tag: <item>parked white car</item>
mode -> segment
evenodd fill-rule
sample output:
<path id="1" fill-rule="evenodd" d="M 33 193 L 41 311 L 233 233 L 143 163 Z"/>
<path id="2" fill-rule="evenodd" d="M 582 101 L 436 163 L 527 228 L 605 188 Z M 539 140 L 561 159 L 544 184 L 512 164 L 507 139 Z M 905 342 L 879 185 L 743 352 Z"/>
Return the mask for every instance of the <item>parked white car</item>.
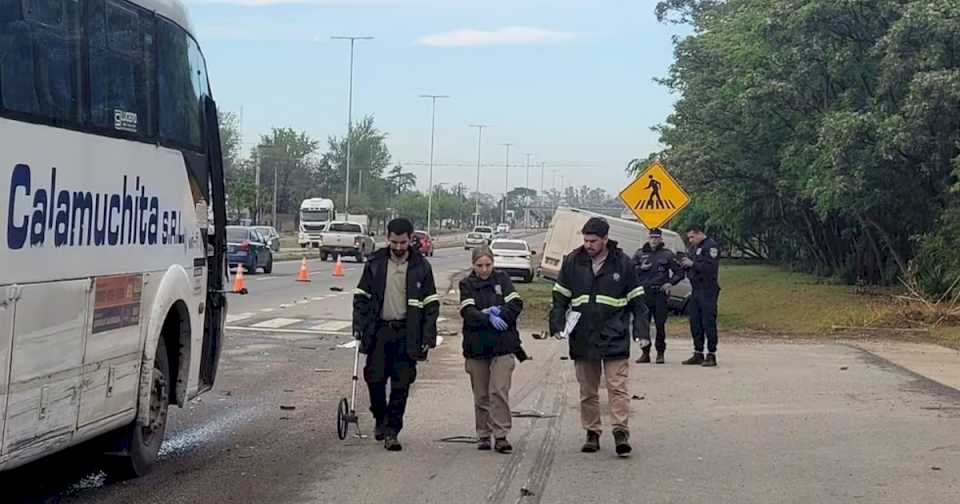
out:
<path id="1" fill-rule="evenodd" d="M 464 250 L 470 250 L 474 248 L 488 244 L 488 240 L 484 236 L 482 233 L 475 232 L 471 232 L 466 235 L 464 241 Z"/>
<path id="2" fill-rule="evenodd" d="M 476 226 L 472 232 L 481 234 L 488 244 L 493 240 L 494 236 L 494 229 L 489 226 Z"/>
<path id="3" fill-rule="evenodd" d="M 519 277 L 526 283 L 532 282 L 534 275 L 534 266 L 530 256 L 537 254 L 529 246 L 525 240 L 509 239 L 496 239 L 491 243 L 490 247 L 494 255 L 494 269 L 506 272 L 512 277 Z"/>

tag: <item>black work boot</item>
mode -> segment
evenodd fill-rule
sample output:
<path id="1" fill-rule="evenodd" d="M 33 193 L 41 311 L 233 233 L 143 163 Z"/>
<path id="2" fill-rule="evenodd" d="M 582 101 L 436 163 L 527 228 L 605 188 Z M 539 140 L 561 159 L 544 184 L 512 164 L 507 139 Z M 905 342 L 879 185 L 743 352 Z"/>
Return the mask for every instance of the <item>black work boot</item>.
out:
<path id="1" fill-rule="evenodd" d="M 702 365 L 704 361 L 704 357 L 702 353 L 698 352 L 694 352 L 692 356 L 688 359 L 682 362 L 683 365 Z"/>
<path id="2" fill-rule="evenodd" d="M 389 451 L 402 451 L 402 445 L 398 440 L 397 435 L 391 432 L 387 432 L 385 435 L 384 448 Z"/>
<path id="3" fill-rule="evenodd" d="M 655 363 L 658 364 L 664 364 L 665 362 L 664 352 L 662 351 L 658 351 L 657 354 Z"/>
<path id="4" fill-rule="evenodd" d="M 593 453 L 599 451 L 599 443 L 600 433 L 592 431 L 587 431 L 586 437 L 586 441 L 582 447 L 581 451 L 585 453 Z"/>
<path id="5" fill-rule="evenodd" d="M 499 453 L 508 454 L 512 452 L 513 448 L 509 441 L 505 438 L 496 438 L 494 446 L 495 451 Z"/>
<path id="6" fill-rule="evenodd" d="M 382 441 L 385 439 L 386 427 L 385 423 L 381 420 L 375 420 L 374 438 L 378 441 Z"/>
<path id="7" fill-rule="evenodd" d="M 708 353 L 702 363 L 702 367 L 717 367 L 716 353 Z"/>
<path id="8" fill-rule="evenodd" d="M 477 449 L 483 451 L 488 451 L 492 449 L 491 445 L 491 441 L 489 437 L 481 437 L 478 442 Z"/>
<path id="9" fill-rule="evenodd" d="M 642 353 L 641 357 L 636 360 L 636 363 L 640 364 L 645 363 L 649 363 L 651 362 L 650 355 L 650 349 L 651 348 L 647 347 L 642 349 Z"/>
<path id="10" fill-rule="evenodd" d="M 614 441 L 615 439 L 615 449 L 618 456 L 624 457 L 628 456 L 632 449 L 631 445 L 629 443 L 629 431 L 617 429 L 613 431 Z"/>

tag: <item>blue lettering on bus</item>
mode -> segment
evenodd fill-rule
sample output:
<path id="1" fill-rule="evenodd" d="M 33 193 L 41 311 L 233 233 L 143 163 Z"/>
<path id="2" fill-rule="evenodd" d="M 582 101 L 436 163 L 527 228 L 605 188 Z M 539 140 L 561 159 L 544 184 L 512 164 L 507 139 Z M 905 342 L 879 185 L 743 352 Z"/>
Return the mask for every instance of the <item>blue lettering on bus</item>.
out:
<path id="1" fill-rule="evenodd" d="M 76 188 L 60 188 L 57 184 L 57 167 L 50 168 L 49 187 L 33 187 L 31 168 L 25 164 L 17 164 L 11 173 L 7 217 L 7 248 L 17 250 L 24 248 L 29 240 L 30 247 L 41 247 L 48 243 L 56 247 L 172 245 L 184 244 L 183 211 L 161 208 L 160 198 L 150 195 L 147 186 L 136 176 L 131 186 L 129 176 L 123 175 L 117 185 L 119 193 L 96 193 Z"/>

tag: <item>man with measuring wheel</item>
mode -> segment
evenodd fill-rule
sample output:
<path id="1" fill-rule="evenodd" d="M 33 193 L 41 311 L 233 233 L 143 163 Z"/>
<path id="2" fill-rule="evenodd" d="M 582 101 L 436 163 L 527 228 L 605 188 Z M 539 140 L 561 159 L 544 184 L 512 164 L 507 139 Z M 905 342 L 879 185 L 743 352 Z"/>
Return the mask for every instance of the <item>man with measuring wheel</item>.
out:
<path id="1" fill-rule="evenodd" d="M 354 292 L 353 311 L 353 330 L 355 338 L 359 339 L 360 351 L 367 356 L 363 374 L 369 390 L 370 409 L 375 419 L 375 439 L 384 441 L 384 447 L 391 452 L 403 450 L 397 437 L 403 426 L 403 419 L 410 388 L 416 378 L 416 362 L 426 360 L 428 349 L 436 347 L 439 301 L 430 264 L 420 253 L 409 246 L 414 230 L 412 223 L 408 219 L 398 218 L 388 224 L 388 248 L 377 251 L 365 265 L 360 281 Z M 388 381 L 390 389 L 389 401 L 387 395 Z"/>

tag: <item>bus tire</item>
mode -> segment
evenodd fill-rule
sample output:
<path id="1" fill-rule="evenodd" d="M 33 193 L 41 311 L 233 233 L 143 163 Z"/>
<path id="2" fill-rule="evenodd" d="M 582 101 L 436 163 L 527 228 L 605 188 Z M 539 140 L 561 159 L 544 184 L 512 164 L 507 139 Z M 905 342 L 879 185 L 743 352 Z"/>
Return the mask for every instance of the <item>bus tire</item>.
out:
<path id="1" fill-rule="evenodd" d="M 169 359 L 164 340 L 162 336 L 158 342 L 154 364 L 154 371 L 151 386 L 150 402 L 146 407 L 150 408 L 148 425 L 143 425 L 138 418 L 127 426 L 118 431 L 106 460 L 105 471 L 115 480 L 125 480 L 140 477 L 148 473 L 152 465 L 156 462 L 166 429 L 168 408 L 170 401 L 170 382 Z"/>

